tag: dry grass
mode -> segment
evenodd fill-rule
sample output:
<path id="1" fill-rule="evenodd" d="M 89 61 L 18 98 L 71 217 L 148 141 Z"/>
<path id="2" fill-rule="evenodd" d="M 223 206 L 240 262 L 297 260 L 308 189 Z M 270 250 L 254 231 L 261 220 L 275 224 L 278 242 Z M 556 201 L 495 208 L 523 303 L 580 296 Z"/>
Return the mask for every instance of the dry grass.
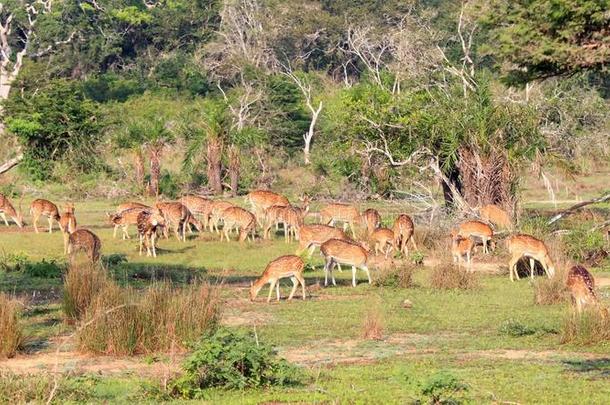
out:
<path id="1" fill-rule="evenodd" d="M 551 305 L 560 303 L 568 300 L 569 294 L 565 282 L 565 271 L 557 269 L 557 272 L 553 278 L 541 277 L 537 278 L 533 283 L 535 295 L 534 296 L 534 300 L 537 305 Z"/>
<path id="2" fill-rule="evenodd" d="M 571 313 L 565 318 L 561 333 L 561 343 L 570 343 L 580 345 L 591 345 L 610 341 L 610 319 L 605 308 L 603 312 L 596 308 L 590 308 L 581 314 Z"/>
<path id="3" fill-rule="evenodd" d="M 110 282 L 105 271 L 98 266 L 89 263 L 83 264 L 77 265 L 72 265 L 66 274 L 64 282 L 63 303 L 63 309 L 66 316 L 71 319 L 80 319 L 96 294 L 107 286 Z"/>
<path id="4" fill-rule="evenodd" d="M 84 378 L 79 379 L 66 377 L 62 375 L 52 376 L 47 374 L 39 373 L 32 375 L 21 375 L 4 372 L 0 372 L 0 403 L 5 404 L 17 404 L 34 403 L 39 404 L 47 402 L 53 392 L 53 396 L 50 403 L 56 404 L 71 403 L 83 403 L 91 399 L 92 386 L 93 380 L 89 381 Z"/>
<path id="5" fill-rule="evenodd" d="M 383 337 L 383 319 L 381 311 L 377 308 L 367 311 L 362 327 L 362 336 L 364 339 L 375 340 L 381 340 Z"/>
<path id="6" fill-rule="evenodd" d="M 17 300 L 11 299 L 4 293 L 0 293 L 0 358 L 10 357 L 14 356 L 16 352 L 22 344 L 24 339 L 22 328 L 19 320 L 21 305 Z"/>
<path id="7" fill-rule="evenodd" d="M 413 265 L 405 264 L 400 264 L 400 265 L 393 267 L 381 269 L 375 273 L 372 281 L 373 285 L 378 286 L 401 288 L 409 288 L 414 285 L 413 276 L 415 269 Z"/>
<path id="8" fill-rule="evenodd" d="M 142 293 L 130 288 L 122 288 L 110 283 L 105 289 L 95 296 L 85 313 L 77 332 L 78 347 L 81 351 L 105 354 L 126 355 L 184 349 L 186 344 L 197 339 L 206 332 L 215 328 L 220 320 L 221 301 L 219 294 L 219 288 L 208 284 L 192 285 L 179 290 L 166 283 L 155 284 Z"/>
<path id="9" fill-rule="evenodd" d="M 458 289 L 467 290 L 477 288 L 479 284 L 478 278 L 475 273 L 469 272 L 466 268 L 462 267 L 461 268 L 449 262 L 444 262 L 434 268 L 431 272 L 429 281 L 432 288 L 445 290 L 452 289 Z"/>

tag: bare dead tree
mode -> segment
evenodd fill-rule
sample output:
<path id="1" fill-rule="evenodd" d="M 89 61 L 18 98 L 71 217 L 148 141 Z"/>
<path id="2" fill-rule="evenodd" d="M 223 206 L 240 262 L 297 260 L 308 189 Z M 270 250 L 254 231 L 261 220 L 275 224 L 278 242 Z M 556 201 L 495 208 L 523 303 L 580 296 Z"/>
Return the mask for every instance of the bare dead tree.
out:
<path id="1" fill-rule="evenodd" d="M 232 119 L 231 130 L 241 131 L 247 126 L 255 123 L 261 111 L 258 105 L 259 105 L 263 98 L 263 93 L 260 89 L 256 89 L 252 84 L 244 80 L 243 75 L 240 75 L 242 84 L 239 96 L 234 100 L 230 100 L 229 98 L 218 82 L 217 86 L 221 92 L 231 114 Z"/>
<path id="2" fill-rule="evenodd" d="M 228 168 L 229 172 L 231 192 L 232 196 L 237 196 L 238 188 L 239 184 L 239 180 L 241 165 L 241 160 L 239 148 L 234 144 L 229 147 L 228 152 L 229 167 Z"/>
<path id="3" fill-rule="evenodd" d="M 289 64 L 287 65 L 283 65 L 282 74 L 291 79 L 297 86 L 303 95 L 305 100 L 305 104 L 310 112 L 311 114 L 311 119 L 308 131 L 303 135 L 304 145 L 303 149 L 304 155 L 304 164 L 310 164 L 310 155 L 311 145 L 315 132 L 315 126 L 323 107 L 323 104 L 321 100 L 318 102 L 317 107 L 314 105 L 312 91 L 312 83 L 306 78 L 300 77 L 295 74 Z"/>

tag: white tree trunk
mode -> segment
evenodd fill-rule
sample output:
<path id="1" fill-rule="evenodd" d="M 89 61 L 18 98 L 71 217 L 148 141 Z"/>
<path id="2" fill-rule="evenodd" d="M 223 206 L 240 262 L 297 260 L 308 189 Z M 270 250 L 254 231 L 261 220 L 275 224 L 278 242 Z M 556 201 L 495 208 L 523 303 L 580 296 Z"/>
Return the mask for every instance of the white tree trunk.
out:
<path id="1" fill-rule="evenodd" d="M 310 152 L 311 144 L 314 134 L 315 125 L 317 121 L 323 105 L 321 100 L 317 109 L 314 109 L 312 105 L 308 101 L 308 106 L 312 113 L 312 117 L 309 128 L 308 132 L 303 136 L 305 143 L 303 151 L 304 151 L 304 164 L 310 164 Z"/>

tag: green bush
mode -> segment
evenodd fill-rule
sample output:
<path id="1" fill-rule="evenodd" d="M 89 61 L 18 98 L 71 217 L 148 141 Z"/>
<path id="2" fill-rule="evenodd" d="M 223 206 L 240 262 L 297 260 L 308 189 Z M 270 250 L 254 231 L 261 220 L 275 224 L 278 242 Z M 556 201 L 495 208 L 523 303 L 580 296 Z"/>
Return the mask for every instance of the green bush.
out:
<path id="1" fill-rule="evenodd" d="M 0 270 L 7 272 L 14 271 L 23 271 L 26 267 L 29 262 L 28 256 L 24 253 L 12 253 L 2 253 L 0 256 Z"/>
<path id="2" fill-rule="evenodd" d="M 373 285 L 396 288 L 408 288 L 413 286 L 413 279 L 414 267 L 407 265 L 402 265 L 398 266 L 376 272 L 373 281 Z"/>
<path id="3" fill-rule="evenodd" d="M 431 404 L 443 404 L 460 403 L 454 396 L 460 392 L 464 392 L 468 390 L 468 386 L 460 381 L 457 377 L 450 373 L 445 371 L 441 371 L 429 377 L 422 387 L 421 393 L 428 398 Z"/>
<path id="4" fill-rule="evenodd" d="M 586 227 L 581 227 L 571 231 L 564 239 L 565 246 L 568 257 L 578 262 L 585 263 L 591 266 L 599 266 L 603 260 L 607 258 L 609 254 L 607 250 L 607 246 L 605 238 L 601 230 L 592 231 Z"/>
<path id="5" fill-rule="evenodd" d="M 239 389 L 274 386 L 284 386 L 298 383 L 297 369 L 285 360 L 277 357 L 276 353 L 270 346 L 260 343 L 253 333 L 229 330 L 225 328 L 221 328 L 212 335 L 203 338 L 194 348 L 194 352 L 188 357 L 183 366 L 183 375 L 171 383 L 171 388 L 173 395 L 183 398 L 198 398 L 202 396 L 205 389 L 215 387 L 230 389 Z"/>
<path id="6" fill-rule="evenodd" d="M 43 258 L 41 262 L 26 262 L 24 269 L 25 274 L 31 277 L 46 278 L 57 278 L 61 277 L 63 270 L 62 266 L 58 265 L 52 258 L 50 261 L 45 261 L 47 260 Z"/>

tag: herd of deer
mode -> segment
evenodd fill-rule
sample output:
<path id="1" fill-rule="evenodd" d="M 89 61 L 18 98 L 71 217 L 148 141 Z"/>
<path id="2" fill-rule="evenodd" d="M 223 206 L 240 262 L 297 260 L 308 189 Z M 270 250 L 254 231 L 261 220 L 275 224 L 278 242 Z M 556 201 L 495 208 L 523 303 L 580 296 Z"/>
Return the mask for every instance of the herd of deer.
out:
<path id="1" fill-rule="evenodd" d="M 362 268 L 371 284 L 371 276 L 367 265 L 372 254 L 388 256 L 392 252 L 408 257 L 408 242 L 417 250 L 414 235 L 414 223 L 406 213 L 398 215 L 391 229 L 382 227 L 381 215 L 374 209 L 367 209 L 361 214 L 355 206 L 339 203 L 330 203 L 319 210 L 320 224 L 305 224 L 304 220 L 309 211 L 309 200 L 304 198 L 302 207 L 292 205 L 285 196 L 266 190 L 258 190 L 248 193 L 245 199 L 252 212 L 230 202 L 189 195 L 173 202 L 157 202 L 153 207 L 137 202 L 119 204 L 115 213 L 107 213 L 108 220 L 114 228 L 114 238 L 121 227 L 123 239 L 130 239 L 128 227 L 135 224 L 139 238 L 139 254 L 146 247 L 147 255 L 156 257 L 156 239 L 159 232 L 168 238 L 168 229 L 172 228 L 178 241 L 186 241 L 186 231 L 192 232 L 192 225 L 200 232 L 206 229 L 220 234 L 220 240 L 230 241 L 231 234 L 236 230 L 239 240 L 254 239 L 257 227 L 261 227 L 263 239 L 270 239 L 273 226 L 278 230 L 282 224 L 286 243 L 295 238 L 299 243 L 298 255 L 281 256 L 268 264 L 262 275 L 251 287 L 250 295 L 253 301 L 264 284 L 270 283 L 268 302 L 275 287 L 279 301 L 279 279 L 290 278 L 293 284 L 290 300 L 300 284 L 305 299 L 304 262 L 299 255 L 308 250 L 308 257 L 318 246 L 325 259 L 325 287 L 329 277 L 336 286 L 333 270 L 336 264 L 341 271 L 341 264 L 352 267 L 352 285 L 356 287 L 356 268 Z M 482 243 L 484 254 L 495 248 L 493 227 L 512 230 L 512 223 L 507 213 L 496 205 L 487 205 L 479 209 L 480 220 L 467 220 L 451 231 L 451 251 L 454 262 L 460 266 L 464 263 L 472 272 L 472 257 L 478 242 Z M 101 240 L 90 230 L 78 228 L 72 203 L 61 214 L 56 204 L 44 199 L 35 199 L 29 207 L 34 229 L 38 234 L 38 221 L 42 215 L 48 218 L 50 234 L 53 229 L 53 221 L 57 222 L 64 235 L 64 252 L 72 257 L 76 251 L 85 251 L 92 262 L 100 258 Z M 506 238 L 506 245 L 511 257 L 509 264 L 510 280 L 519 279 L 517 264 L 520 259 L 529 258 L 530 276 L 534 277 L 535 261 L 540 262 L 548 277 L 554 276 L 555 268 L 547 247 L 543 241 L 527 234 L 516 234 Z M 580 313 L 584 305 L 600 305 L 595 293 L 594 279 L 587 270 L 580 266 L 574 266 L 569 270 L 566 284 L 571 292 L 574 304 Z M 21 213 L 17 211 L 6 196 L 0 194 L 0 216 L 8 227 L 7 215 L 20 227 L 24 225 Z M 366 237 L 356 240 L 356 227 L 363 227 Z M 343 223 L 343 229 L 335 227 L 335 223 Z M 369 248 L 369 243 L 373 243 L 373 253 Z M 350 229 L 351 237 L 345 233 Z"/>

